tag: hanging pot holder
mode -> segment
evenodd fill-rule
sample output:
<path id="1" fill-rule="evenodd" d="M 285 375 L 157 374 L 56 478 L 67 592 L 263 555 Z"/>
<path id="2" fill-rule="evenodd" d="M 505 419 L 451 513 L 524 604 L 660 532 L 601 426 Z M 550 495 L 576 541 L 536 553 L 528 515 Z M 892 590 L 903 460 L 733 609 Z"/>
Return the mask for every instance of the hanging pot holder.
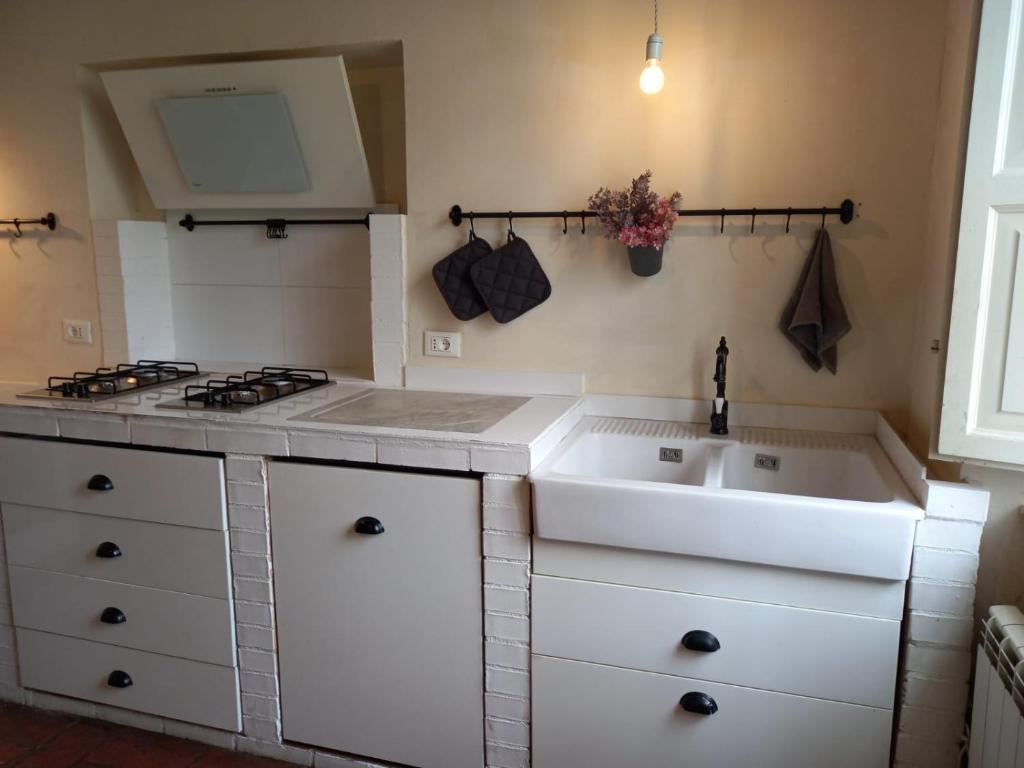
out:
<path id="1" fill-rule="evenodd" d="M 472 233 L 469 242 L 435 264 L 432 270 L 434 281 L 453 315 L 459 320 L 468 321 L 486 312 L 487 308 L 479 292 L 470 278 L 469 272 L 472 265 L 492 252 L 491 245 Z"/>
<path id="2" fill-rule="evenodd" d="M 551 294 L 551 284 L 526 241 L 510 232 L 509 242 L 482 258 L 470 267 L 470 278 L 496 321 L 500 323 L 508 323 L 547 300 Z"/>

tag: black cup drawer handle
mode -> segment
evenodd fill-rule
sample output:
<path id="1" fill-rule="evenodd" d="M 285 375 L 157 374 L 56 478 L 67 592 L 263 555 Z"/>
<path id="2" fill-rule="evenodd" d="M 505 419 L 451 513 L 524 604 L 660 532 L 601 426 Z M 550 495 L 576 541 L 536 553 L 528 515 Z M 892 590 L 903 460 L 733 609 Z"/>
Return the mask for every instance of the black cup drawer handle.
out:
<path id="1" fill-rule="evenodd" d="M 117 558 L 122 556 L 122 551 L 116 543 L 108 541 L 104 541 L 96 548 L 96 556 L 100 558 L 110 559 Z"/>
<path id="2" fill-rule="evenodd" d="M 87 489 L 94 491 L 109 491 L 114 489 L 114 486 L 111 480 L 108 476 L 101 474 L 97 474 L 90 478 L 87 484 Z"/>
<path id="3" fill-rule="evenodd" d="M 709 653 L 718 651 L 721 647 L 719 640 L 711 633 L 703 630 L 693 630 L 688 632 L 682 637 L 681 644 L 689 650 L 693 651 Z"/>
<path id="4" fill-rule="evenodd" d="M 127 688 L 134 684 L 128 673 L 121 670 L 114 670 L 108 675 L 107 682 L 110 687 L 121 688 Z"/>
<path id="5" fill-rule="evenodd" d="M 688 692 L 681 697 L 680 702 L 680 706 L 685 710 L 692 713 L 704 715 L 712 715 L 718 711 L 718 705 L 712 697 L 702 692 Z"/>
<path id="6" fill-rule="evenodd" d="M 102 623 L 111 624 L 122 624 L 126 622 L 126 617 L 123 611 L 115 607 L 107 607 L 102 611 L 100 619 Z"/>
<path id="7" fill-rule="evenodd" d="M 374 535 L 384 534 L 385 529 L 381 521 L 373 517 L 366 516 L 358 519 L 355 524 L 355 532 L 359 534 Z"/>

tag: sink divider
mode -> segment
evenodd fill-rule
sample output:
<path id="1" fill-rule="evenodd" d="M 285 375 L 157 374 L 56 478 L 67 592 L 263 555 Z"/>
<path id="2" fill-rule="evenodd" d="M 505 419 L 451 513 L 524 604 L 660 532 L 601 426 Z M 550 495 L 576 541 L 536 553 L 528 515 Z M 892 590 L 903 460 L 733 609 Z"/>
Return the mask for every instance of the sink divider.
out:
<path id="1" fill-rule="evenodd" d="M 724 469 L 724 455 L 725 445 L 718 445 L 710 448 L 707 463 L 705 470 L 704 485 L 705 488 L 722 488 Z"/>

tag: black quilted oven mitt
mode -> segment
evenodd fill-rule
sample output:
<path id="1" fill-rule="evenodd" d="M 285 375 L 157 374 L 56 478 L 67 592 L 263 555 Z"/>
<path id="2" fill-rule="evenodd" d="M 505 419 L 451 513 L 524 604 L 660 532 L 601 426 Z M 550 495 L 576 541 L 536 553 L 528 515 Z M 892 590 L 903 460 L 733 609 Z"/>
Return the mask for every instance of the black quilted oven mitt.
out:
<path id="1" fill-rule="evenodd" d="M 454 316 L 459 320 L 468 321 L 484 313 L 488 309 L 479 292 L 471 280 L 469 274 L 470 267 L 484 257 L 492 252 L 491 246 L 484 240 L 473 235 L 467 243 L 434 265 L 432 272 L 435 283 Z"/>
<path id="2" fill-rule="evenodd" d="M 547 300 L 551 294 L 551 284 L 526 241 L 512 234 L 508 243 L 480 259 L 470 267 L 470 277 L 496 322 L 508 323 Z"/>

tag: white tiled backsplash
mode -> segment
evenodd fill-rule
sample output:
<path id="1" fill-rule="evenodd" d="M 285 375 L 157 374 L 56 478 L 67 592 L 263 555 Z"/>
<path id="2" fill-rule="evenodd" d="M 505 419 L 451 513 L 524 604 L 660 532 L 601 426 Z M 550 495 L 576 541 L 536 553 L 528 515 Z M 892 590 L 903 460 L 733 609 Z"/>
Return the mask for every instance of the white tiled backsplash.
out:
<path id="1" fill-rule="evenodd" d="M 189 232 L 177 225 L 181 213 L 169 213 L 166 222 L 94 222 L 105 359 L 109 363 L 149 356 L 230 363 L 288 364 L 352 369 L 369 374 L 372 367 L 369 233 L 364 227 L 290 226 L 287 239 L 269 240 L 260 226 L 203 227 Z M 132 302 L 143 302 L 145 307 L 130 307 Z M 261 214 L 239 218 L 266 218 Z"/>

